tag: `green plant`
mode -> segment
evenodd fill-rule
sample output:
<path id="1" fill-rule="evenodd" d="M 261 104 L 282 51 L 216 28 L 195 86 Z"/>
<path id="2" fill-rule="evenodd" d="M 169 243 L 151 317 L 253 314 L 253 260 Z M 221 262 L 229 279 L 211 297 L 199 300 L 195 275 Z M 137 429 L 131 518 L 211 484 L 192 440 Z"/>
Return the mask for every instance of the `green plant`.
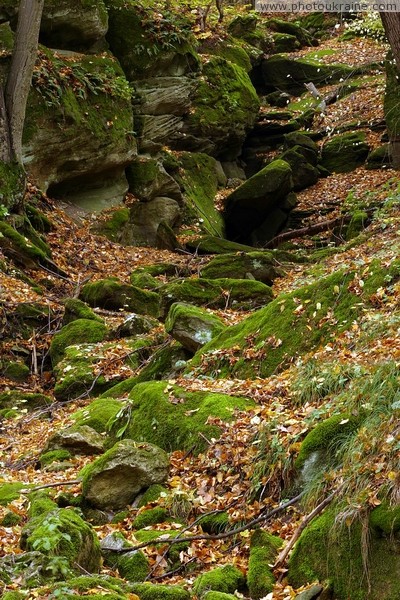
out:
<path id="1" fill-rule="evenodd" d="M 332 394 L 336 394 L 345 388 L 353 377 L 358 374 L 358 370 L 343 363 L 327 363 L 323 364 L 319 361 L 312 359 L 302 363 L 298 370 L 297 375 L 291 387 L 294 396 L 295 404 L 302 405 L 307 402 L 315 402 L 323 399 Z"/>

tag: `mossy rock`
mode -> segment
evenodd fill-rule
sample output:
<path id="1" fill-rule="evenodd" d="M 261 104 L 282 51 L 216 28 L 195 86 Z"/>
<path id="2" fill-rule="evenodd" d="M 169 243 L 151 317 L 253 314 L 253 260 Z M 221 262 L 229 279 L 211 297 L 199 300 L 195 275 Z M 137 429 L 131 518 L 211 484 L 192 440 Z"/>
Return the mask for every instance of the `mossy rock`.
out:
<path id="1" fill-rule="evenodd" d="M 234 599 L 238 597 L 233 594 L 227 594 L 223 592 L 213 591 L 211 590 L 207 592 L 202 596 L 203 600 L 236 600 Z"/>
<path id="2" fill-rule="evenodd" d="M 217 337 L 198 351 L 188 366 L 187 372 L 194 370 L 197 375 L 202 373 L 219 378 L 228 375 L 244 379 L 257 376 L 267 377 L 296 357 L 323 344 L 327 344 L 342 331 L 349 329 L 354 320 L 370 305 L 369 300 L 379 287 L 385 284 L 386 277 L 393 277 L 395 281 L 399 277 L 397 260 L 394 260 L 388 270 L 383 268 L 379 261 L 373 261 L 369 272 L 363 276 L 364 286 L 360 294 L 352 292 L 351 283 L 357 274 L 353 271 L 339 271 L 321 278 L 288 294 L 281 294 L 266 306 L 236 325 L 228 327 Z M 247 349 L 249 336 L 252 340 L 252 350 L 257 353 L 257 361 L 252 357 L 246 358 L 242 350 Z"/>
<path id="3" fill-rule="evenodd" d="M 189 240 L 186 244 L 186 248 L 197 253 L 204 254 L 224 254 L 238 252 L 250 252 L 255 251 L 253 247 L 230 241 L 216 236 L 205 235 L 201 237 Z"/>
<path id="4" fill-rule="evenodd" d="M 265 85 L 270 89 L 276 88 L 280 91 L 285 91 L 297 96 L 304 92 L 304 84 L 311 81 L 315 84 L 317 88 L 323 85 L 331 84 L 355 75 L 355 69 L 347 65 L 341 64 L 332 64 L 328 65 L 324 64 L 320 61 L 307 58 L 294 59 L 284 54 L 276 54 L 263 61 L 262 72 Z"/>
<path id="5" fill-rule="evenodd" d="M 0 219 L 0 247 L 5 255 L 11 258 L 17 264 L 27 268 L 37 268 L 38 265 L 47 266 L 48 262 L 46 254 L 42 249 L 35 245 L 23 235 L 22 235 L 13 227 Z"/>
<path id="6" fill-rule="evenodd" d="M 68 583 L 64 580 L 38 591 L 44 595 L 52 592 L 55 598 L 60 597 L 63 599 L 74 600 L 78 595 L 86 596 L 95 600 L 122 600 L 128 599 L 132 587 L 121 579 L 101 574 L 103 575 L 84 575 L 77 577 L 68 578 Z M 64 591 L 67 586 L 68 592 Z"/>
<path id="7" fill-rule="evenodd" d="M 0 161 L 0 205 L 3 205 L 9 212 L 21 204 L 25 191 L 25 173 L 22 167 L 17 163 L 11 163 L 11 164 Z"/>
<path id="8" fill-rule="evenodd" d="M 5 506 L 9 504 L 14 500 L 18 499 L 20 496 L 20 490 L 25 488 L 24 484 L 17 482 L 12 483 L 4 483 L 0 484 L 0 505 Z"/>
<path id="9" fill-rule="evenodd" d="M 257 600 L 263 598 L 272 591 L 275 581 L 271 566 L 275 560 L 279 549 L 284 542 L 279 538 L 259 529 L 252 534 L 250 546 L 250 553 L 247 578 L 247 584 L 251 598 Z"/>
<path id="10" fill-rule="evenodd" d="M 103 319 L 99 316 L 86 304 L 82 301 L 77 298 L 69 298 L 64 301 L 65 310 L 62 323 L 63 323 L 63 326 L 67 325 L 73 321 L 80 319 L 92 320 L 100 323 L 104 323 Z M 93 341 L 92 339 L 87 341 Z"/>
<path id="11" fill-rule="evenodd" d="M 299 191 L 315 184 L 319 178 L 319 172 L 315 165 L 317 161 L 314 152 L 301 146 L 294 146 L 283 153 L 279 158 L 285 161 L 291 166 L 293 181 L 293 188 L 295 191 Z"/>
<path id="12" fill-rule="evenodd" d="M 277 159 L 272 162 L 246 181 L 227 197 L 224 211 L 227 239 L 241 243 L 251 245 L 252 241 L 251 234 L 270 216 L 271 212 L 282 204 L 287 196 L 293 189 L 292 169 L 287 162 Z"/>
<path id="13" fill-rule="evenodd" d="M 275 17 L 267 20 L 266 25 L 269 29 L 275 32 L 283 33 L 295 37 L 298 41 L 300 46 L 311 46 L 315 45 L 315 41 L 310 34 L 307 29 L 301 26 L 298 22 L 294 22 L 277 18 Z"/>
<path id="14" fill-rule="evenodd" d="M 330 581 L 333 595 L 339 600 L 363 600 L 368 597 L 386 600 L 397 600 L 400 592 L 400 576 L 397 568 L 398 560 L 396 549 L 398 541 L 393 535 L 378 531 L 372 526 L 374 512 L 379 508 L 371 512 L 368 534 L 368 579 L 359 576 L 365 572 L 365 550 L 364 545 L 365 531 L 363 535 L 361 521 L 356 519 L 350 523 L 336 520 L 337 514 L 336 508 L 331 508 L 311 522 L 302 533 L 289 560 L 288 578 L 290 585 L 296 588 L 316 580 L 323 581 Z"/>
<path id="15" fill-rule="evenodd" d="M 190 593 L 182 587 L 177 585 L 167 585 L 147 583 L 143 583 L 139 584 L 135 584 L 132 588 L 134 594 L 138 595 L 140 600 L 190 600 Z"/>
<path id="16" fill-rule="evenodd" d="M 133 550 L 129 552 L 120 553 L 119 550 L 130 548 L 132 545 L 124 536 L 121 532 L 116 531 L 102 539 L 101 545 L 106 565 L 110 567 L 114 570 L 117 568 L 121 577 L 130 582 L 143 582 L 149 574 L 150 570 L 148 559 L 142 551 Z"/>
<path id="17" fill-rule="evenodd" d="M 8 511 L 3 517 L 0 522 L 1 526 L 6 528 L 13 527 L 20 524 L 22 520 L 22 517 L 16 513 L 12 511 Z"/>
<path id="18" fill-rule="evenodd" d="M 322 167 L 333 173 L 340 173 L 349 172 L 353 170 L 364 163 L 368 155 L 370 149 L 365 140 L 365 134 L 362 132 L 352 132 L 348 133 L 342 134 L 333 137 L 323 145 L 321 153 L 321 159 L 320 163 Z"/>
<path id="19" fill-rule="evenodd" d="M 355 211 L 352 216 L 350 222 L 343 233 L 347 242 L 355 238 L 366 228 L 370 221 L 369 215 L 365 211 L 359 210 L 361 211 Z"/>
<path id="20" fill-rule="evenodd" d="M 80 298 L 92 307 L 99 307 L 111 310 L 117 310 L 121 309 L 151 316 L 158 317 L 159 313 L 159 296 L 153 292 L 143 290 L 134 286 L 122 283 L 114 279 L 105 279 L 93 283 L 89 283 L 84 286 L 81 291 Z"/>
<path id="21" fill-rule="evenodd" d="M 96 344 L 80 344 L 67 347 L 64 358 L 58 363 L 54 371 L 56 378 L 54 393 L 58 400 L 68 400 L 81 394 L 99 395 L 112 387 L 120 380 L 124 378 L 122 371 L 116 379 L 108 379 L 101 373 L 97 373 L 97 365 L 103 361 L 107 352 L 115 346 L 115 342 L 104 342 Z M 158 342 L 150 335 L 137 340 L 133 339 L 126 342 L 128 354 L 123 360 L 129 368 L 138 369 L 143 361 L 147 360 L 152 353 L 153 345 Z"/>
<path id="22" fill-rule="evenodd" d="M 301 45 L 296 36 L 286 33 L 282 33 L 276 32 L 272 34 L 272 39 L 275 53 L 280 53 L 293 52 L 299 49 Z"/>
<path id="23" fill-rule="evenodd" d="M 107 335 L 108 329 L 104 324 L 93 319 L 79 318 L 62 327 L 60 331 L 53 336 L 49 351 L 51 360 L 54 367 L 61 361 L 65 354 L 66 347 L 82 343 L 89 344 L 103 341 Z"/>
<path id="24" fill-rule="evenodd" d="M 58 508 L 58 506 L 54 500 L 50 496 L 48 491 L 44 490 L 38 490 L 38 491 L 30 493 L 28 497 L 29 501 L 28 515 L 30 520 L 48 513 Z"/>
<path id="25" fill-rule="evenodd" d="M 29 409 L 30 410 L 34 410 L 38 408 L 42 408 L 49 407 L 53 401 L 50 397 L 43 394 L 32 392 L 25 392 L 18 390 L 11 390 L 9 391 L 0 393 L 0 409 L 9 408 L 16 406 Z"/>
<path id="26" fill-rule="evenodd" d="M 201 575 L 194 580 L 193 589 L 194 593 L 199 597 L 202 598 L 209 590 L 232 594 L 236 591 L 240 591 L 245 586 L 245 579 L 241 571 L 232 565 L 226 565 L 223 567 L 218 567 Z"/>
<path id="27" fill-rule="evenodd" d="M 112 241 L 117 243 L 121 241 L 121 236 L 125 227 L 129 223 L 130 212 L 129 208 L 119 208 L 112 211 L 112 214 L 105 220 L 100 221 L 94 224 L 91 229 L 95 234 L 103 236 Z"/>
<path id="28" fill-rule="evenodd" d="M 29 378 L 30 374 L 30 368 L 24 363 L 20 361 L 14 361 L 6 362 L 0 361 L 1 368 L 1 372 L 4 377 L 13 381 L 21 383 L 25 381 Z M 1 406 L 1 399 L 0 404 Z"/>
<path id="29" fill-rule="evenodd" d="M 146 442 L 138 443 L 129 439 L 124 439 L 116 444 L 100 457 L 83 469 L 81 473 L 82 479 L 82 493 L 86 501 L 96 508 L 103 510 L 124 508 L 134 500 L 142 490 L 156 483 L 162 484 L 167 477 L 169 468 L 169 459 L 167 454 L 159 447 Z"/>
<path id="30" fill-rule="evenodd" d="M 165 330 L 185 348 L 190 352 L 195 353 L 198 349 L 217 335 L 224 329 L 225 325 L 218 317 L 205 310 L 190 304 L 180 303 L 174 303 L 169 310 L 165 323 Z"/>
<path id="31" fill-rule="evenodd" d="M 105 440 L 102 435 L 87 425 L 76 425 L 60 429 L 51 435 L 46 444 L 46 450 L 68 449 L 74 455 L 81 454 L 85 455 L 100 454 L 104 453 L 104 446 Z"/>
<path id="32" fill-rule="evenodd" d="M 119 325 L 113 333 L 112 331 L 110 335 L 117 338 L 124 337 L 132 337 L 146 334 L 150 332 L 154 328 L 159 326 L 159 322 L 155 319 L 151 318 L 136 313 L 132 313 L 127 316 L 124 322 Z"/>
<path id="33" fill-rule="evenodd" d="M 140 269 L 137 269 L 131 273 L 130 277 L 130 281 L 132 285 L 143 289 L 155 290 L 159 287 L 161 282 L 149 273 Z"/>
<path id="34" fill-rule="evenodd" d="M 248 73 L 251 71 L 252 67 L 251 56 L 252 58 L 255 49 L 249 49 L 247 45 L 232 36 L 229 36 L 224 39 L 216 40 L 204 40 L 201 47 L 199 49 L 199 53 L 202 54 L 217 56 L 226 60 L 242 68 Z"/>
<path id="35" fill-rule="evenodd" d="M 188 392 L 178 386 L 163 381 L 139 383 L 134 387 L 126 404 L 130 419 L 123 432 L 123 437 L 138 441 L 146 441 L 157 445 L 167 451 L 182 450 L 192 450 L 198 452 L 207 447 L 207 442 L 199 435 L 200 431 L 207 439 L 218 438 L 221 434 L 221 430 L 218 426 L 208 424 L 207 421 L 210 416 L 218 417 L 225 421 L 233 420 L 235 410 L 245 410 L 254 404 L 250 399 L 200 391 L 196 392 Z M 122 413 L 120 421 L 116 420 L 111 433 L 116 433 L 122 426 L 126 425 L 126 416 Z"/>
<path id="36" fill-rule="evenodd" d="M 272 291 L 270 287 L 258 281 L 243 279 L 230 279 L 226 278 L 210 280 L 204 278 L 192 279 L 185 279 L 175 283 L 165 284 L 160 290 L 161 302 L 162 310 L 165 315 L 173 303 L 178 302 L 184 302 L 193 304 L 199 306 L 203 305 L 212 308 L 222 308 L 229 307 L 242 310 L 263 306 L 272 300 Z"/>
<path id="37" fill-rule="evenodd" d="M 151 509 L 145 510 L 139 513 L 135 518 L 132 523 L 133 529 L 143 529 L 147 527 L 158 523 L 162 523 L 168 520 L 169 514 L 166 508 L 160 507 L 156 507 Z"/>
<path id="38" fill-rule="evenodd" d="M 202 76 L 199 80 L 192 101 L 192 108 L 184 124 L 184 132 L 196 138 L 199 145 L 199 149 L 223 160 L 233 160 L 239 156 L 243 142 L 247 133 L 254 124 L 260 106 L 258 97 L 255 89 L 246 70 L 236 64 L 219 57 L 208 57 L 203 65 Z"/>
<path id="39" fill-rule="evenodd" d="M 55 462 L 62 462 L 71 458 L 71 454 L 68 450 L 64 449 L 59 449 L 55 450 L 50 450 L 42 453 L 39 459 L 40 465 L 42 469 Z"/>
<path id="40" fill-rule="evenodd" d="M 208 234 L 222 237 L 224 232 L 224 226 L 222 217 L 215 207 L 214 202 L 218 187 L 217 163 L 214 158 L 203 153 L 190 152 L 184 152 L 179 156 L 180 164 L 180 171 L 175 177 L 181 187 L 184 197 L 186 212 L 185 219 L 189 224 L 194 224 L 203 231 Z"/>
<path id="41" fill-rule="evenodd" d="M 366 168 L 371 170 L 376 169 L 386 168 L 390 168 L 392 164 L 392 159 L 389 144 L 385 144 L 381 146 L 372 150 L 368 155 L 365 166 Z"/>
<path id="42" fill-rule="evenodd" d="M 79 566 L 89 572 L 97 572 L 100 567 L 100 546 L 96 535 L 92 528 L 72 509 L 65 509 L 58 508 L 35 517 L 26 525 L 27 535 L 22 538 L 23 547 L 29 550 L 39 550 L 46 556 L 64 556 L 72 568 Z"/>
<path id="43" fill-rule="evenodd" d="M 201 527 L 204 532 L 211 534 L 217 534 L 222 532 L 226 530 L 229 524 L 229 516 L 227 512 L 221 512 L 216 514 L 206 515 L 200 519 L 198 523 Z"/>
<path id="44" fill-rule="evenodd" d="M 215 257 L 204 267 L 200 271 L 201 277 L 212 279 L 226 278 L 239 279 L 253 279 L 271 286 L 280 271 L 277 266 L 277 262 L 274 258 L 273 253 L 266 251 L 253 251 L 251 252 L 230 253 Z"/>
<path id="45" fill-rule="evenodd" d="M 115 399 L 110 397 L 94 399 L 91 403 L 72 414 L 71 417 L 75 422 L 76 425 L 80 426 L 84 425 L 90 427 L 99 433 L 103 433 L 107 431 L 108 424 L 118 413 L 122 406 L 121 401 Z"/>
<path id="46" fill-rule="evenodd" d="M 167 495 L 168 492 L 166 488 L 159 484 L 153 484 L 144 492 L 140 499 L 138 503 L 138 508 L 140 508 L 158 500 L 162 496 Z"/>

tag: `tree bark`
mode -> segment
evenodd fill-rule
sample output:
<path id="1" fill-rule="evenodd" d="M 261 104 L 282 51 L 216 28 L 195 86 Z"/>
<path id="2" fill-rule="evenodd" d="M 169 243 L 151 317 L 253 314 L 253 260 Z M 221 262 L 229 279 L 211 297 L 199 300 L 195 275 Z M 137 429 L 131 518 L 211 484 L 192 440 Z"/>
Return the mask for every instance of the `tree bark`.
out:
<path id="1" fill-rule="evenodd" d="M 12 158 L 22 164 L 22 138 L 27 100 L 31 83 L 32 74 L 37 55 L 39 32 L 44 0 L 20 0 L 18 22 L 10 68 L 5 93 L 5 103 L 8 120 L 8 124 L 10 135 Z"/>
<path id="2" fill-rule="evenodd" d="M 386 64 L 386 71 L 387 75 L 386 80 L 385 103 L 385 114 L 390 145 L 390 151 L 393 169 L 400 170 L 400 119 L 397 117 L 398 111 L 397 105 L 394 113 L 393 99 L 396 103 L 400 98 L 400 13 L 386 12 L 381 12 L 380 15 L 388 42 L 389 42 L 395 65 Z"/>

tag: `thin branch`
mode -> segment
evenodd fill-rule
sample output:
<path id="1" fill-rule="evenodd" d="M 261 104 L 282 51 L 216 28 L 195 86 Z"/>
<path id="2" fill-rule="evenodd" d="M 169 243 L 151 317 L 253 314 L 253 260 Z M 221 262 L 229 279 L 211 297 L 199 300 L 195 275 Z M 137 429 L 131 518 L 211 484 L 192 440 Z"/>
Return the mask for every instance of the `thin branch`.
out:
<path id="1" fill-rule="evenodd" d="M 75 479 L 77 480 L 66 481 L 54 482 L 40 485 L 30 488 L 24 488 L 18 491 L 22 494 L 27 494 L 46 488 L 56 487 L 63 486 L 67 486 L 81 484 L 82 480 L 80 479 Z"/>
<path id="2" fill-rule="evenodd" d="M 304 491 L 293 498 L 264 514 L 262 514 L 241 526 L 219 534 L 212 535 L 201 534 L 190 536 L 181 536 L 179 535 L 173 538 L 151 540 L 128 548 L 123 548 L 119 549 L 103 547 L 103 550 L 109 550 L 114 552 L 123 553 L 131 552 L 151 545 L 164 544 L 172 545 L 184 542 L 189 542 L 205 540 L 220 540 L 225 539 L 254 528 L 259 524 L 269 519 L 276 514 L 297 503 L 304 494 Z"/>

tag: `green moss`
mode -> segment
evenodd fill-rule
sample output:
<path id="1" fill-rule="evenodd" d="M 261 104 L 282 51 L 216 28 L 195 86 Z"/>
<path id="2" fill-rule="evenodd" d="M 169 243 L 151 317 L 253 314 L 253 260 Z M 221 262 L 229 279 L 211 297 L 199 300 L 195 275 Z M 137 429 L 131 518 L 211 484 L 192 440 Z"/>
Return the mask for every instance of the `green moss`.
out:
<path id="1" fill-rule="evenodd" d="M 324 144 L 321 154 L 321 166 L 331 172 L 336 173 L 348 172 L 363 164 L 368 156 L 369 150 L 369 146 L 365 140 L 365 134 L 361 132 L 351 132 L 335 136 Z"/>
<path id="2" fill-rule="evenodd" d="M 248 246 L 217 237 L 216 236 L 204 235 L 204 236 L 190 240 L 186 243 L 186 247 L 193 251 L 203 254 L 223 254 L 237 252 L 250 252 L 255 250 L 252 246 Z"/>
<path id="3" fill-rule="evenodd" d="M 351 240 L 356 237 L 364 230 L 367 225 L 369 217 L 367 213 L 363 211 L 357 211 L 353 213 L 353 214 L 350 222 L 348 226 L 345 231 L 345 237 L 346 241 Z"/>
<path id="4" fill-rule="evenodd" d="M 224 227 L 221 215 L 214 206 L 214 201 L 218 188 L 218 180 L 215 159 L 203 153 L 193 153 L 185 152 L 180 155 L 180 170 L 177 180 L 180 185 L 184 195 L 186 207 L 186 220 L 190 223 L 195 223 L 203 230 L 208 233 L 219 237 L 223 237 Z"/>
<path id="5" fill-rule="evenodd" d="M 159 313 L 159 298 L 156 293 L 144 290 L 130 285 L 124 284 L 114 279 L 105 279 L 92 283 L 86 284 L 82 289 L 80 297 L 92 307 L 100 307 L 112 310 L 124 309 L 141 314 L 147 314 L 151 316 L 158 317 Z"/>
<path id="6" fill-rule="evenodd" d="M 91 319 L 79 318 L 64 326 L 59 332 L 55 334 L 52 340 L 49 351 L 53 366 L 57 365 L 65 355 L 65 351 L 67 347 L 81 343 L 85 343 L 89 344 L 104 341 L 108 330 L 104 324 Z"/>
<path id="7" fill-rule="evenodd" d="M 283 540 L 260 529 L 254 532 L 251 539 L 247 583 L 250 595 L 252 599 L 257 600 L 266 596 L 272 591 L 275 581 L 271 566 L 274 562 L 279 548 L 283 545 Z"/>
<path id="8" fill-rule="evenodd" d="M 29 507 L 28 514 L 30 519 L 49 513 L 57 508 L 57 504 L 50 498 L 49 493 L 44 490 L 40 490 L 29 494 Z"/>
<path id="9" fill-rule="evenodd" d="M 236 590 L 240 590 L 244 585 L 245 579 L 241 571 L 232 565 L 226 565 L 223 567 L 219 567 L 205 573 L 196 578 L 193 585 L 193 591 L 198 597 L 202 597 L 209 590 L 222 592 L 229 594 L 233 594 Z"/>
<path id="10" fill-rule="evenodd" d="M 167 495 L 167 490 L 159 484 L 154 484 L 148 488 L 141 497 L 138 506 L 139 508 L 156 501 L 163 495 Z"/>
<path id="11" fill-rule="evenodd" d="M 20 496 L 20 490 L 24 488 L 24 484 L 17 482 L 12 483 L 4 483 L 0 485 L 0 505 L 6 506 L 14 500 L 18 499 Z"/>
<path id="12" fill-rule="evenodd" d="M 103 433 L 107 430 L 107 426 L 110 420 L 114 418 L 122 407 L 122 402 L 110 397 L 106 397 L 93 400 L 88 406 L 80 409 L 71 415 L 71 417 L 78 426 L 85 425 L 90 427 L 99 433 Z"/>
<path id="13" fill-rule="evenodd" d="M 222 512 L 217 514 L 206 515 L 197 523 L 200 525 L 204 532 L 211 534 L 217 534 L 226 530 L 229 524 L 229 516 L 227 512 Z"/>
<path id="14" fill-rule="evenodd" d="M 182 587 L 175 585 L 168 585 L 145 583 L 133 585 L 133 592 L 139 596 L 140 600 L 190 600 L 190 593 Z"/>
<path id="15" fill-rule="evenodd" d="M 376 530 L 388 536 L 392 536 L 396 534 L 400 531 L 400 506 L 391 507 L 385 502 L 373 510 L 370 515 L 370 526 Z"/>
<path id="16" fill-rule="evenodd" d="M 155 290 L 159 288 L 161 283 L 154 277 L 148 272 L 144 272 L 140 270 L 136 270 L 131 273 L 130 277 L 130 281 L 132 285 L 143 289 Z"/>
<path id="17" fill-rule="evenodd" d="M 398 542 L 392 537 L 378 533 L 370 528 L 368 532 L 368 577 L 365 576 L 365 549 L 363 545 L 362 523 L 356 519 L 350 525 L 336 519 L 337 515 L 335 508 L 331 508 L 310 523 L 300 537 L 289 560 L 288 581 L 294 588 L 318 580 L 331 582 L 334 597 L 340 600 L 364 600 L 368 597 L 386 600 L 397 600 L 400 592 L 400 578 L 396 566 L 398 558 L 395 549 Z"/>
<path id="18" fill-rule="evenodd" d="M 246 51 L 246 44 L 230 36 L 225 39 L 217 40 L 218 41 L 213 40 L 207 43 L 207 40 L 204 41 L 201 49 L 201 53 L 204 54 L 217 56 L 237 65 L 247 72 L 250 72 L 252 67 L 248 51 Z"/>
<path id="19" fill-rule="evenodd" d="M 64 596 L 56 592 L 61 589 L 64 594 L 66 588 L 71 595 L 67 597 L 73 599 L 80 595 L 86 595 L 88 591 L 91 599 L 100 600 L 103 598 L 106 600 L 124 600 L 126 594 L 128 595 L 130 591 L 130 586 L 119 578 L 113 577 L 106 575 L 87 575 L 83 576 L 70 578 L 66 581 L 58 582 L 49 587 L 42 590 L 43 595 L 52 591 L 55 598 L 60 597 L 64 600 Z M 103 595 L 105 590 L 111 593 Z"/>
<path id="20" fill-rule="evenodd" d="M 174 302 L 184 302 L 196 305 L 204 305 L 211 308 L 221 308 L 230 307 L 238 309 L 247 309 L 267 305 L 272 299 L 272 291 L 270 287 L 258 281 L 243 279 L 238 280 L 225 278 L 210 280 L 203 278 L 195 279 L 185 279 L 175 283 L 169 283 L 160 288 L 161 304 L 165 315 Z"/>
<path id="21" fill-rule="evenodd" d="M 5 514 L 3 518 L 1 519 L 0 524 L 3 527 L 13 527 L 17 525 L 22 521 L 22 517 L 19 515 L 11 511 L 10 511 Z"/>
<path id="22" fill-rule="evenodd" d="M 44 513 L 36 517 L 27 524 L 27 534 L 25 546 L 28 551 L 38 549 L 47 556 L 62 556 L 67 559 L 71 567 L 81 566 L 90 572 L 99 570 L 100 564 L 100 545 L 96 535 L 90 526 L 72 509 L 65 509 L 57 508 L 52 511 Z"/>
<path id="23" fill-rule="evenodd" d="M 211 57 L 203 65 L 202 77 L 199 81 L 192 103 L 192 110 L 188 118 L 188 127 L 196 131 L 197 135 L 202 138 L 210 138 L 211 142 L 218 141 L 222 146 L 215 152 L 228 160 L 236 157 L 240 151 L 241 142 L 246 133 L 252 126 L 259 109 L 259 99 L 246 70 L 236 64 L 219 57 Z M 229 155 L 230 150 L 233 154 Z"/>
<path id="24" fill-rule="evenodd" d="M 54 450 L 43 453 L 40 457 L 40 464 L 42 468 L 54 462 L 61 462 L 70 459 L 71 455 L 69 451 L 64 449 L 60 449 L 58 450 Z"/>
<path id="25" fill-rule="evenodd" d="M 30 375 L 30 370 L 28 366 L 18 361 L 7 362 L 3 364 L 2 373 L 5 377 L 12 380 L 16 382 L 25 382 Z"/>
<path id="26" fill-rule="evenodd" d="M 25 173 L 19 164 L 15 163 L 5 163 L 0 161 L 0 206 L 2 205 L 9 211 L 19 205 L 22 201 L 25 188 Z M 6 234 L 0 228 L 0 232 L 4 235 Z"/>
<path id="27" fill-rule="evenodd" d="M 8 591 L 1 595 L 1 600 L 24 600 L 27 596 L 23 593 L 15 591 L 9 592 L 11 591 Z"/>
<path id="28" fill-rule="evenodd" d="M 243 378 L 255 376 L 268 377 L 279 367 L 283 367 L 288 361 L 322 344 L 326 344 L 339 333 L 349 328 L 358 315 L 368 308 L 371 295 L 391 277 L 398 278 L 398 265 L 394 260 L 388 272 L 384 270 L 378 261 L 374 261 L 369 271 L 363 276 L 364 286 L 359 294 L 354 293 L 351 285 L 357 273 L 350 271 L 340 271 L 319 279 L 288 294 L 281 294 L 264 308 L 258 311 L 237 325 L 228 327 L 217 337 L 197 352 L 191 363 L 192 368 L 196 367 L 196 373 L 212 374 L 217 377 L 231 376 Z M 251 356 L 247 359 L 243 354 L 243 348 L 248 348 L 248 339 L 252 339 L 252 350 L 257 353 L 257 361 Z"/>
<path id="29" fill-rule="evenodd" d="M 96 321 L 104 324 L 104 320 L 100 317 L 83 302 L 76 298 L 68 298 L 64 303 L 65 310 L 63 318 L 63 326 L 64 326 L 75 320 L 79 319 L 83 319 Z"/>
<path id="30" fill-rule="evenodd" d="M 135 529 L 142 529 L 149 526 L 159 523 L 165 522 L 168 518 L 168 512 L 165 508 L 159 507 L 154 508 L 143 511 L 137 515 L 132 524 Z"/>
<path id="31" fill-rule="evenodd" d="M 11 247 L 17 258 L 17 262 L 24 262 L 24 260 L 29 263 L 33 261 L 33 263 L 46 263 L 46 254 L 39 248 L 18 232 L 12 227 L 3 221 L 0 220 L 0 247 L 8 248 Z M 1 239 L 1 238 L 3 238 L 3 243 Z"/>
<path id="32" fill-rule="evenodd" d="M 119 242 L 120 238 L 120 234 L 125 225 L 129 222 L 130 210 L 127 208 L 120 208 L 112 212 L 111 216 L 106 220 L 100 223 L 94 225 L 92 229 L 96 234 L 102 235 L 114 242 Z"/>
<path id="33" fill-rule="evenodd" d="M 190 304 L 182 303 L 174 303 L 170 308 L 165 323 L 165 330 L 181 343 L 190 351 L 194 352 L 201 346 L 208 342 L 225 328 L 224 323 L 216 316 L 204 310 Z"/>
<path id="34" fill-rule="evenodd" d="M 253 251 L 245 253 L 244 252 L 232 254 L 230 253 L 214 257 L 206 266 L 201 269 L 201 276 L 205 278 L 214 279 L 222 278 L 243 279 L 254 277 L 254 279 L 270 285 L 277 276 L 278 272 L 273 253 L 266 251 Z"/>
<path id="35" fill-rule="evenodd" d="M 321 422 L 311 431 L 306 436 L 301 445 L 300 451 L 295 463 L 297 468 L 300 469 L 311 455 L 316 452 L 328 453 L 333 451 L 350 436 L 354 434 L 360 425 L 360 418 L 349 416 L 351 415 L 333 415 L 333 416 Z"/>
<path id="36" fill-rule="evenodd" d="M 385 63 L 386 73 L 386 84 L 384 100 L 384 108 L 385 120 L 389 135 L 389 139 L 397 140 L 400 134 L 400 117 L 397 109 L 400 101 L 400 88 L 396 64 L 390 55 L 389 56 Z"/>
<path id="37" fill-rule="evenodd" d="M 149 561 L 142 551 L 134 551 L 133 552 L 121 555 L 117 561 L 117 566 L 119 574 L 126 580 L 130 582 L 141 582 L 145 580 L 149 574 L 150 570 Z"/>
<path id="38" fill-rule="evenodd" d="M 186 450 L 193 449 L 199 452 L 207 446 L 207 442 L 198 435 L 200 431 L 207 439 L 220 437 L 221 431 L 219 427 L 207 423 L 210 416 L 220 417 L 222 420 L 229 421 L 233 418 L 235 409 L 244 410 L 253 404 L 249 399 L 205 392 L 187 392 L 182 388 L 162 382 L 142 382 L 135 386 L 130 394 L 130 399 L 126 404 L 126 410 L 130 417 L 129 423 L 124 433 L 124 437 L 139 441 L 147 441 L 155 444 L 168 451 L 179 449 Z M 127 421 L 124 412 L 112 428 L 113 434 Z"/>

